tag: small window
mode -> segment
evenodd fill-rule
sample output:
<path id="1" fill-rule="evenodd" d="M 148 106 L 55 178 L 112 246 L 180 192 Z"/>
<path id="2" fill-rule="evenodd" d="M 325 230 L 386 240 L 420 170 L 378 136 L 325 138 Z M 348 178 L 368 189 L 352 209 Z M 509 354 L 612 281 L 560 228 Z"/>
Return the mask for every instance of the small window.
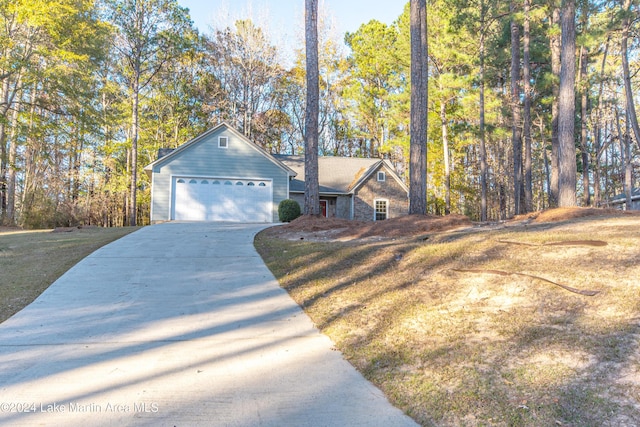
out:
<path id="1" fill-rule="evenodd" d="M 220 185 L 220 181 L 216 180 L 211 183 L 214 185 Z"/>
<path id="2" fill-rule="evenodd" d="M 374 213 L 374 219 L 375 221 L 386 220 L 388 216 L 388 201 L 386 200 L 375 200 L 374 203 L 375 212 Z"/>
<path id="3" fill-rule="evenodd" d="M 377 181 L 382 182 L 386 181 L 386 173 L 383 171 L 379 171 L 377 174 Z"/>
<path id="4" fill-rule="evenodd" d="M 259 184 L 260 187 L 264 187 L 267 185 L 263 182 L 262 182 L 260 183 Z"/>
<path id="5" fill-rule="evenodd" d="M 193 179 L 192 178 L 189 182 L 189 184 L 197 184 L 197 180 Z"/>
<path id="6" fill-rule="evenodd" d="M 228 148 L 228 137 L 219 136 L 219 148 Z"/>
<path id="7" fill-rule="evenodd" d="M 185 180 L 183 179 L 179 179 L 178 178 L 177 183 L 185 183 Z"/>
<path id="8" fill-rule="evenodd" d="M 255 186 L 255 183 L 254 182 L 250 182 L 246 185 L 251 186 Z"/>
<path id="9" fill-rule="evenodd" d="M 208 180 L 203 180 L 202 179 L 201 184 L 208 184 Z"/>
<path id="10" fill-rule="evenodd" d="M 230 181 L 225 181 L 224 185 L 232 185 L 234 184 Z"/>
<path id="11" fill-rule="evenodd" d="M 244 185 L 242 182 L 238 181 L 238 183 L 237 181 L 235 185 L 237 186 L 241 186 Z"/>

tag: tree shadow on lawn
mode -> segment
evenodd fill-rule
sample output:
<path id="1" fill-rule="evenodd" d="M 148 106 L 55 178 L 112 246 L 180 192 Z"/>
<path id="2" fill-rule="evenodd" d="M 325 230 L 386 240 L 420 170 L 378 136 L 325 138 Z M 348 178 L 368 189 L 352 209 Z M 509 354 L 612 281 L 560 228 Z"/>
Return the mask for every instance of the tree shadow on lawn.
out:
<path id="1" fill-rule="evenodd" d="M 640 411 L 636 400 L 639 395 L 636 360 L 638 327 L 637 320 L 624 320 L 593 329 L 601 319 L 597 315 L 598 305 L 589 308 L 588 297 L 575 295 L 550 285 L 521 278 L 484 278 L 476 285 L 463 285 L 473 279 L 460 277 L 443 279 L 455 266 L 471 268 L 509 261 L 509 245 L 494 245 L 472 249 L 466 237 L 482 242 L 495 238 L 496 234 L 440 234 L 429 242 L 403 241 L 359 244 L 321 244 L 313 247 L 313 257 L 305 260 L 322 264 L 322 268 L 312 267 L 294 278 L 282 278 L 283 285 L 306 310 L 319 328 L 329 334 L 350 361 L 368 378 L 383 389 L 391 401 L 423 425 L 578 425 L 640 425 Z M 485 291 L 480 284 L 488 282 L 508 293 L 521 292 L 524 300 L 532 299 L 521 307 L 511 306 L 487 314 L 485 303 L 496 295 L 482 296 L 469 302 L 469 293 Z M 447 322 L 448 310 L 455 313 L 459 328 L 444 332 L 435 324 L 417 322 L 415 332 L 406 328 L 426 313 Z M 441 252 L 432 262 L 424 263 L 424 251 Z M 526 249 L 525 256 L 536 256 L 538 249 Z M 629 375 L 636 375 L 633 381 L 620 382 Z M 482 315 L 473 322 L 474 312 Z M 437 243 L 454 244 L 451 248 Z M 639 306 L 628 310 L 638 312 Z"/>

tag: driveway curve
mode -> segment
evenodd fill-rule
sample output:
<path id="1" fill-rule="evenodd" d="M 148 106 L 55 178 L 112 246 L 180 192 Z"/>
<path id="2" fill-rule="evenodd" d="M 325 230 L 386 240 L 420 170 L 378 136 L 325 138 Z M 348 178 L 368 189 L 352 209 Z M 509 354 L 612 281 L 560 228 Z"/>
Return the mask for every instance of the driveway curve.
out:
<path id="1" fill-rule="evenodd" d="M 307 316 L 280 287 L 253 247 L 253 236 L 266 225 L 221 223 L 167 223 L 146 227 L 94 252 L 66 273 L 30 305 L 0 325 L 0 425 L 141 426 L 416 426 L 411 419 L 392 406 L 380 391 L 362 377 L 337 351 L 333 351 L 331 341 L 317 330 Z"/>

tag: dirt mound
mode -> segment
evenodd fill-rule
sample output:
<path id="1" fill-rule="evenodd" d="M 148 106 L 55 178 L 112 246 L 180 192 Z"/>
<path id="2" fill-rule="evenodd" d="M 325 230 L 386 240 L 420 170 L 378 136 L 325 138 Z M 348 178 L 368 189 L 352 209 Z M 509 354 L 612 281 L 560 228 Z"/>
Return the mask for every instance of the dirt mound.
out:
<path id="1" fill-rule="evenodd" d="M 624 211 L 615 209 L 593 208 L 569 207 L 565 208 L 559 208 L 551 209 L 528 215 L 528 218 L 534 219 L 534 222 L 540 223 L 564 221 L 580 218 L 598 216 L 612 216 L 635 215 L 640 215 L 640 211 Z"/>
<path id="2" fill-rule="evenodd" d="M 269 235 L 287 239 L 328 240 L 349 240 L 365 238 L 391 238 L 416 237 L 428 232 L 444 231 L 465 226 L 472 226 L 471 222 L 467 217 L 462 215 L 452 214 L 445 217 L 424 215 L 408 215 L 402 217 L 373 222 L 367 222 L 303 215 L 290 223 L 269 229 Z"/>
<path id="3" fill-rule="evenodd" d="M 465 216 L 457 214 L 453 214 L 445 216 L 419 215 L 410 215 L 374 222 L 366 222 L 316 216 L 303 215 L 290 223 L 272 228 L 266 231 L 271 236 L 292 240 L 327 241 L 332 240 L 379 239 L 411 238 L 423 236 L 428 233 L 439 232 L 465 227 L 473 226 L 471 220 Z M 543 223 L 566 221 L 586 217 L 602 216 L 610 217 L 632 215 L 640 216 L 640 211 L 622 211 L 614 209 L 588 208 L 573 207 L 552 209 L 516 216 L 510 223 L 528 222 Z"/>
<path id="4" fill-rule="evenodd" d="M 282 231 L 297 232 L 310 232 L 334 230 L 344 228 L 353 227 L 357 227 L 364 223 L 356 221 L 352 221 L 344 219 L 332 218 L 326 218 L 321 216 L 303 215 L 291 222 L 277 228 Z"/>
<path id="5" fill-rule="evenodd" d="M 340 233 L 339 237 L 348 237 L 359 238 L 379 236 L 383 236 L 388 238 L 409 237 L 418 236 L 428 232 L 433 232 L 444 231 L 466 226 L 471 226 L 472 222 L 466 216 L 455 214 L 444 216 L 416 215 L 410 215 L 381 221 L 364 223 L 356 227 L 350 228 Z"/>

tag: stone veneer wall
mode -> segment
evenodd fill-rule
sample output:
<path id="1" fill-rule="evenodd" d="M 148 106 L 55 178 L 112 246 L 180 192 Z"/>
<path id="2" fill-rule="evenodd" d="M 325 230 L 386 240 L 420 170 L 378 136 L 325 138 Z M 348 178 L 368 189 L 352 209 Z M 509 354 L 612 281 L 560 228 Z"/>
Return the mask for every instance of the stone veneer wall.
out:
<path id="1" fill-rule="evenodd" d="M 407 193 L 397 181 L 391 177 L 388 171 L 385 182 L 377 182 L 377 172 L 372 174 L 355 195 L 354 206 L 354 219 L 362 221 L 373 221 L 374 217 L 374 199 L 388 199 L 388 218 L 393 218 L 406 215 L 408 214 L 409 204 Z"/>

